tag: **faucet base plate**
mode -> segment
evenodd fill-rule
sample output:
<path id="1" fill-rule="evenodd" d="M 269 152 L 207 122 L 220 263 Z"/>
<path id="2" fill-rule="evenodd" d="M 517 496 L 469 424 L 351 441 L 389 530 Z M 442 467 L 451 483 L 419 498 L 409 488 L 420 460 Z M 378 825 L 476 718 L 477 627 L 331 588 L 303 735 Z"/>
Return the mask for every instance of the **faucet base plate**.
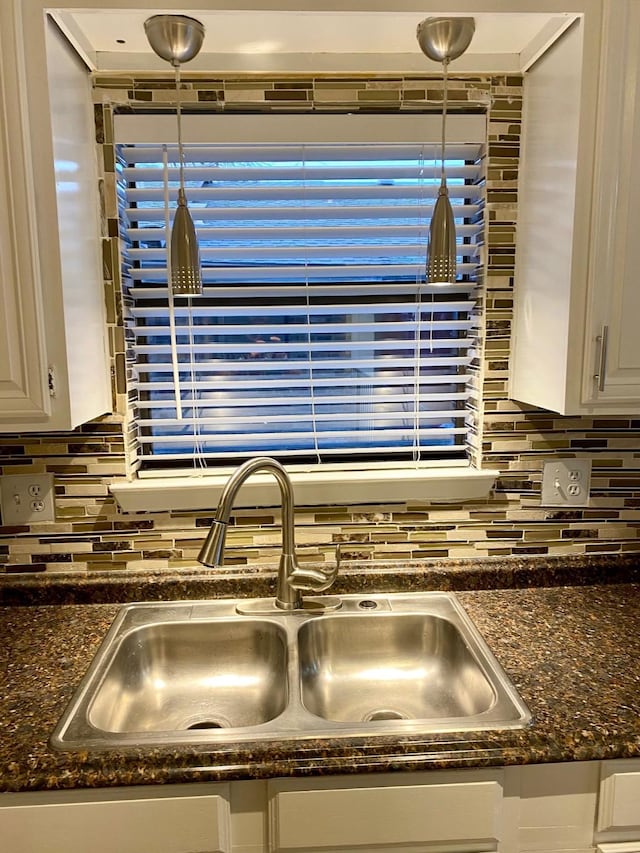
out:
<path id="1" fill-rule="evenodd" d="M 275 598 L 252 599 L 245 602 L 240 600 L 236 606 L 236 612 L 240 614 L 259 615 L 271 614 L 296 613 L 323 613 L 337 610 L 342 607 L 342 600 L 336 596 L 322 596 L 322 598 L 304 597 L 302 607 L 289 610 L 285 610 L 277 606 Z"/>

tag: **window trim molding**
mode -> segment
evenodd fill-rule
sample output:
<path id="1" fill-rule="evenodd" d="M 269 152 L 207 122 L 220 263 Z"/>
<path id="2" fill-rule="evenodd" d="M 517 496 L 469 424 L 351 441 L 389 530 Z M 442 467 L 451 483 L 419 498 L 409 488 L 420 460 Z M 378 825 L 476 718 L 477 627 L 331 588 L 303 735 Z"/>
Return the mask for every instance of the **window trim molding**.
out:
<path id="1" fill-rule="evenodd" d="M 308 466 L 286 466 L 293 484 L 297 507 L 306 506 L 387 503 L 455 503 L 483 499 L 488 496 L 500 471 L 495 469 L 475 469 L 467 463 L 440 465 L 432 463 L 390 467 L 328 466 L 329 470 L 313 470 Z M 214 473 L 200 472 L 171 476 L 164 475 L 140 477 L 133 481 L 114 480 L 109 488 L 122 512 L 186 510 L 213 510 L 233 467 Z M 255 474 L 242 486 L 235 504 L 236 508 L 257 508 L 279 505 L 280 497 L 276 481 L 268 474 Z"/>
<path id="2" fill-rule="evenodd" d="M 474 468 L 468 461 L 434 460 L 416 463 L 389 461 L 368 466 L 326 463 L 321 469 L 310 470 L 310 466 L 288 464 L 298 506 L 355 505 L 386 503 L 459 503 L 487 498 L 500 471 Z M 109 488 L 122 512 L 188 510 L 213 510 L 228 477 L 234 468 L 205 472 L 137 471 L 133 480 L 115 480 Z M 260 115 L 260 122 L 270 126 L 265 142 L 344 142 L 345 114 Z M 440 115 L 418 112 L 404 114 L 348 115 L 351 134 L 347 141 L 370 140 L 374 127 L 376 140 L 397 142 L 399 135 L 409 140 L 423 141 L 427 127 L 441 123 Z M 142 130 L 145 141 L 149 141 L 148 122 L 165 141 L 176 133 L 174 115 L 151 114 L 147 116 L 121 113 L 113 115 L 115 141 L 135 142 L 132 126 Z M 254 508 L 279 505 L 279 495 L 275 481 L 267 475 L 254 475 L 240 491 L 237 507 Z M 255 141 L 255 115 L 216 114 L 216 142 Z M 489 113 L 484 110 L 460 115 L 448 127 L 447 140 L 449 144 L 467 140 L 472 129 L 485 135 Z M 210 139 L 210 116 L 186 114 L 183 132 L 186 144 Z"/>
<path id="3" fill-rule="evenodd" d="M 192 114 L 186 113 L 182 118 L 183 144 L 251 144 L 255 145 L 300 144 L 365 144 L 370 142 L 395 144 L 409 143 L 440 146 L 441 112 L 383 113 L 379 114 L 342 112 L 334 113 L 267 113 L 258 115 L 240 113 Z M 177 143 L 177 126 L 174 114 L 130 112 L 113 115 L 114 142 L 127 144 L 146 143 Z M 446 130 L 446 144 L 464 143 L 472 139 L 487 139 L 489 115 L 487 111 L 459 112 L 453 104 Z M 256 122 L 258 118 L 260 127 L 259 143 L 256 140 Z"/>

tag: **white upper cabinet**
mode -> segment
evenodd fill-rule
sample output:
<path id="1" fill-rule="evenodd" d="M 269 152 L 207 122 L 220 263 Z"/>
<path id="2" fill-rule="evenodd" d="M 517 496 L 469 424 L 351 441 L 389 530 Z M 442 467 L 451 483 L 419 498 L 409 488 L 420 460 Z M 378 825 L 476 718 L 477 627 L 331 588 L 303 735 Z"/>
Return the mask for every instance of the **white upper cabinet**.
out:
<path id="1" fill-rule="evenodd" d="M 90 80 L 86 69 L 53 26 L 41 17 L 24 16 L 20 2 L 0 3 L 0 432 L 68 430 L 111 409 L 106 346 L 97 175 Z"/>
<path id="2" fill-rule="evenodd" d="M 603 35 L 603 61 L 598 122 L 590 279 L 591 295 L 587 320 L 586 354 L 583 383 L 583 398 L 607 410 L 640 413 L 640 288 L 638 284 L 636 252 L 640 233 L 640 0 L 608 2 Z"/>
<path id="3" fill-rule="evenodd" d="M 526 74 L 518 225 L 510 395 L 514 399 L 563 414 L 640 414 L 640 292 L 633 274 L 636 244 L 640 230 L 640 162 L 634 154 L 640 147 L 640 0 L 604 0 L 600 22 L 596 10 L 572 27 Z"/>

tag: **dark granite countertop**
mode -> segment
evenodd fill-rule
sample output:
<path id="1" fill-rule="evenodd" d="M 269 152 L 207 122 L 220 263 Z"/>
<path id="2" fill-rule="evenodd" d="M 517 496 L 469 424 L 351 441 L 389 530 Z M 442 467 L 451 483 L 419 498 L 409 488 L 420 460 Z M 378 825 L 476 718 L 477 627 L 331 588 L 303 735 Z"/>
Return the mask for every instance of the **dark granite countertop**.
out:
<path id="1" fill-rule="evenodd" d="M 35 596 L 33 582 L 13 579 L 4 587 L 11 602 L 0 610 L 0 650 L 2 689 L 0 696 L 0 791 L 17 791 L 296 776 L 324 775 L 585 760 L 640 756 L 640 585 L 632 562 L 585 564 L 576 585 L 558 585 L 566 576 L 547 560 L 515 579 L 520 569 L 495 563 L 492 588 L 478 590 L 460 566 L 442 574 L 440 588 L 458 588 L 457 595 L 534 714 L 533 724 L 525 730 L 400 737 L 349 738 L 232 744 L 222 747 L 157 749 L 86 753 L 54 752 L 47 740 L 119 608 L 118 600 L 130 600 L 132 593 L 123 579 L 118 597 L 111 586 L 94 588 L 94 600 L 110 603 L 47 603 L 42 588 L 49 586 L 49 601 L 74 600 L 69 585 L 48 581 Z M 403 572 L 380 571 L 343 576 L 342 591 L 434 588 L 433 578 L 423 565 Z M 204 597 L 195 573 L 152 583 L 152 598 Z M 228 577 L 207 591 L 209 595 L 228 596 Z M 88 601 L 87 583 L 77 582 L 77 600 Z M 619 583 L 622 576 L 634 582 Z"/>

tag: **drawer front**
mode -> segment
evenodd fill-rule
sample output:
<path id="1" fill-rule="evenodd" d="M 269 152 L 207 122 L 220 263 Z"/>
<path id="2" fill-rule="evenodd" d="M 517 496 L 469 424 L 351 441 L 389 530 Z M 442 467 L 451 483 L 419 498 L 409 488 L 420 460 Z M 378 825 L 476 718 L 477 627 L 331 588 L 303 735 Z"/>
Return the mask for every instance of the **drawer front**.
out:
<path id="1" fill-rule="evenodd" d="M 624 760 L 620 761 L 603 762 L 602 766 L 597 828 L 600 832 L 628 830 L 637 830 L 640 837 L 640 760 Z"/>
<path id="2" fill-rule="evenodd" d="M 502 787 L 497 781 L 488 780 L 468 783 L 403 785 L 398 787 L 361 787 L 330 789 L 283 790 L 277 783 L 270 787 L 270 847 L 271 851 L 366 849 L 392 849 L 397 846 L 405 850 L 424 849 L 424 845 L 451 845 L 462 841 L 470 843 L 464 848 L 476 851 L 491 851 L 497 849 L 501 821 Z"/>

